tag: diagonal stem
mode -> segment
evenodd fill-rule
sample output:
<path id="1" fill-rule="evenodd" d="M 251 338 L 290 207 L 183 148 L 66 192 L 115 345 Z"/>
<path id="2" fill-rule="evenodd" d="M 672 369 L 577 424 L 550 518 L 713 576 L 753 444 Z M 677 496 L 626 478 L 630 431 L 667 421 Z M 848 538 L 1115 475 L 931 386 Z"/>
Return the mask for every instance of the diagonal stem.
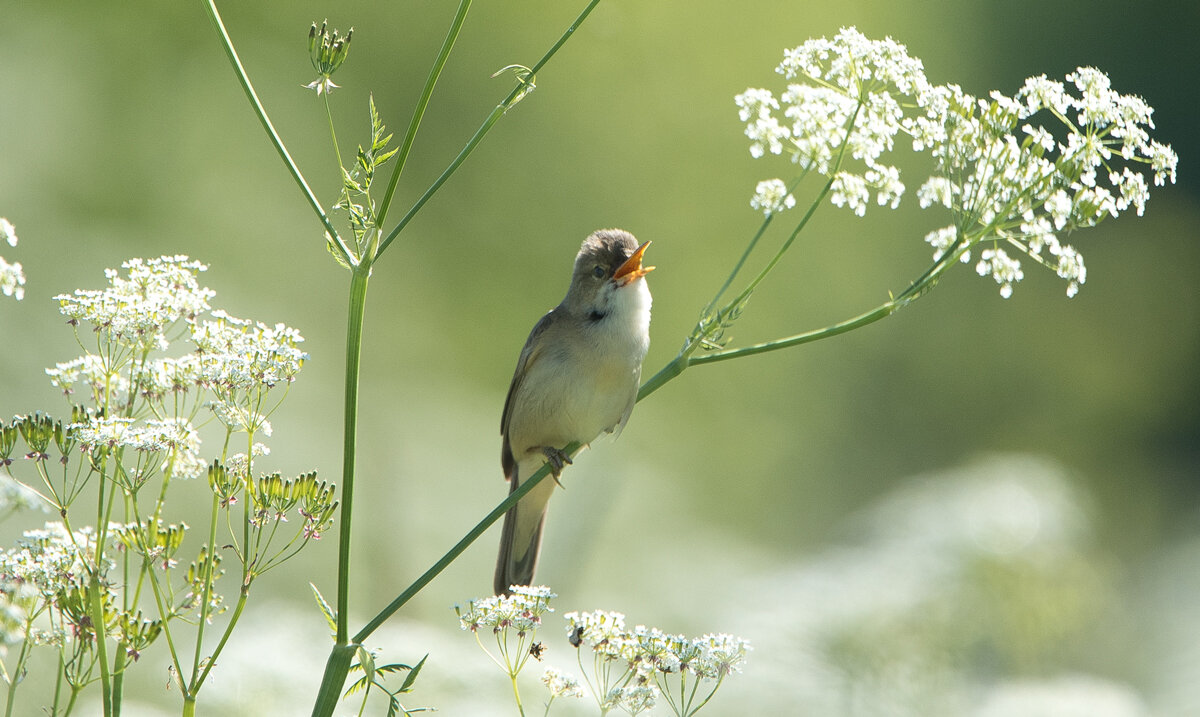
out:
<path id="1" fill-rule="evenodd" d="M 215 0 L 206 0 L 206 9 L 240 84 L 256 115 L 276 150 L 312 208 L 337 247 L 343 259 L 353 266 L 355 261 L 351 252 L 332 225 L 328 217 L 291 156 L 270 120 L 251 83 L 216 7 Z"/>
<path id="2" fill-rule="evenodd" d="M 463 25 L 472 0 L 461 0 L 457 13 L 427 79 L 399 151 L 388 186 L 377 213 L 376 224 L 381 227 L 384 222 L 399 180 L 405 166 L 421 122 L 438 80 Z"/>
<path id="3" fill-rule="evenodd" d="M 528 90 L 526 82 L 519 82 L 502 102 L 495 107 L 459 153 L 442 173 L 420 197 L 380 244 L 379 250 L 380 254 L 387 248 L 420 210 L 470 155 L 498 121 Z M 573 34 L 601 0 L 591 0 L 575 20 L 564 32 L 556 42 L 530 70 L 529 77 L 532 78 L 540 69 L 546 65 Z"/>

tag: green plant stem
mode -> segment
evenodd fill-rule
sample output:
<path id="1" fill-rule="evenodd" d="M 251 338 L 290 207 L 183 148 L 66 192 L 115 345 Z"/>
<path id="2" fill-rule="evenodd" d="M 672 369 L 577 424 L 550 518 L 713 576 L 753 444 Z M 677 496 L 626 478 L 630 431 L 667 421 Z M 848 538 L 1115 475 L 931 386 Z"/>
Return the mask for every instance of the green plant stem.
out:
<path id="1" fill-rule="evenodd" d="M 203 670 L 189 691 L 191 696 L 194 700 L 212 669 L 216 666 L 218 657 L 231 636 L 234 629 L 238 623 L 248 599 L 250 587 L 247 583 L 241 589 L 238 601 L 223 633 L 217 645 L 212 652 Z"/>
<path id="2" fill-rule="evenodd" d="M 509 675 L 514 696 L 520 717 L 525 717 L 525 715 L 519 690 L 516 678 L 516 673 L 514 672 Z"/>
<path id="3" fill-rule="evenodd" d="M 451 564 L 477 539 L 523 497 L 551 473 L 549 464 L 546 464 L 501 502 L 441 558 L 364 626 L 353 638 L 351 642 L 336 644 L 330 654 L 318 696 L 312 713 L 313 717 L 329 717 L 337 705 L 341 688 L 345 681 L 354 652 L 369 636 Z M 570 456 L 576 455 L 583 445 L 576 441 L 563 449 Z"/>
<path id="4" fill-rule="evenodd" d="M 507 108 L 502 104 L 497 106 L 450 164 L 422 195 L 380 244 L 379 253 L 383 252 L 423 207 L 467 158 L 474 150 L 491 128 L 503 115 Z"/>
<path id="5" fill-rule="evenodd" d="M 838 335 L 867 325 L 892 314 L 908 303 L 893 299 L 872 310 L 842 322 L 837 323 L 825 328 L 740 348 L 716 351 L 691 357 L 688 362 L 689 365 L 699 365 L 743 357 L 791 347 Z"/>
<path id="6" fill-rule="evenodd" d="M 735 306 L 745 301 L 761 282 L 776 266 L 810 220 L 819 206 L 830 192 L 834 178 L 832 172 L 830 177 L 817 196 L 809 206 L 806 212 L 791 233 L 764 268 L 755 277 L 731 304 Z M 838 166 L 840 166 L 842 155 L 838 155 Z M 846 147 L 843 143 L 842 153 L 843 155 Z"/>
<path id="7" fill-rule="evenodd" d="M 536 473 L 496 508 L 444 557 L 363 628 L 351 643 L 347 641 L 349 566 L 351 536 L 358 383 L 362 325 L 370 265 L 391 243 L 424 205 L 461 165 L 497 121 L 527 88 L 519 82 L 503 102 L 496 107 L 447 168 L 426 191 L 387 236 L 365 255 L 365 265 L 356 265 L 352 283 L 347 333 L 343 475 L 340 521 L 337 620 L 336 636 L 312 713 L 316 717 L 328 717 L 336 707 L 354 652 L 364 639 L 443 570 L 493 523 L 550 472 L 548 466 Z M 266 127 L 266 115 L 257 101 L 216 12 L 213 0 L 208 0 L 210 13 L 247 94 Z M 465 17 L 467 3 L 463 2 L 426 84 L 426 94 L 430 94 Z M 544 66 L 568 40 L 601 0 L 592 0 L 531 70 L 531 76 Z M 423 93 L 424 102 L 419 103 L 404 142 L 410 147 L 428 100 Z M 336 237 L 319 205 L 315 205 L 330 234 Z M 282 144 L 272 130 L 267 130 L 283 155 Z M 403 166 L 403 157 L 397 160 L 397 170 Z M 570 452 L 578 451 L 579 445 L 565 449 Z M 395 189 L 389 184 L 388 201 Z M 292 173 L 302 182 L 297 169 Z M 395 170 L 392 179 L 399 178 Z"/>
<path id="8" fill-rule="evenodd" d="M 340 178 L 345 176 L 345 166 L 341 157 L 339 144 L 337 140 L 336 131 L 333 119 L 329 93 L 327 91 L 323 96 L 323 102 L 326 112 L 327 121 L 329 126 L 331 141 L 335 154 L 335 158 L 339 168 Z"/>
<path id="9" fill-rule="evenodd" d="M 329 235 L 334 241 L 343 259 L 352 265 L 355 261 L 353 255 L 333 226 L 318 200 L 303 176 L 274 127 L 255 91 L 236 51 L 213 0 L 205 0 L 206 10 L 241 86 L 256 115 L 274 147 Z"/>
<path id="10" fill-rule="evenodd" d="M 349 671 L 351 661 L 359 646 L 356 644 L 334 645 L 330 653 L 318 694 L 312 713 L 313 717 L 328 717 L 332 715 L 339 701 L 341 690 Z"/>
<path id="11" fill-rule="evenodd" d="M 71 684 L 71 693 L 67 704 L 62 714 L 66 717 L 70 715 L 75 705 L 81 689 Z"/>
<path id="12" fill-rule="evenodd" d="M 338 577 L 336 646 L 347 645 L 349 604 L 349 578 L 356 452 L 358 395 L 363 326 L 370 269 L 369 258 L 366 263 L 356 266 L 352 275 L 348 308 L 344 389 L 344 420 L 342 489 L 339 522 Z"/>
<path id="13" fill-rule="evenodd" d="M 886 317 L 907 306 L 930 290 L 950 266 L 955 263 L 968 246 L 968 242 L 962 237 L 937 260 L 901 294 L 867 312 L 824 328 L 749 346 L 712 352 L 688 358 L 687 365 L 712 363 L 791 347 L 835 336 L 867 325 Z"/>
<path id="14" fill-rule="evenodd" d="M 388 619 L 464 552 L 473 542 L 548 475 L 551 473 L 549 464 L 545 464 L 473 527 L 469 532 L 432 566 L 373 618 L 354 636 L 353 641 L 360 644 Z M 574 442 L 564 448 L 563 452 L 570 456 L 576 455 L 582 447 L 582 443 Z"/>
<path id="15" fill-rule="evenodd" d="M 114 717 L 119 717 L 122 711 L 123 701 L 123 682 L 125 666 L 126 652 L 126 645 L 123 641 L 119 643 L 114 657 L 112 671 L 113 671 L 112 712 Z"/>
<path id="16" fill-rule="evenodd" d="M 100 663 L 102 695 L 102 709 L 105 717 L 113 717 L 115 693 L 113 689 L 114 685 L 108 661 L 106 641 L 106 626 L 103 601 L 103 588 L 100 578 L 100 567 L 103 563 L 108 520 L 111 514 L 112 501 L 117 491 L 115 484 L 109 489 L 107 504 L 105 499 L 106 457 L 101 464 L 97 495 L 96 543 L 94 563 L 89 568 L 88 609 L 95 641 L 95 649 Z M 64 522 L 70 534 L 69 523 Z M 116 464 L 120 465 L 118 457 Z"/>
<path id="17" fill-rule="evenodd" d="M 379 227 L 383 225 L 390 205 L 413 145 L 422 119 L 441 73 L 460 32 L 471 4 L 471 0 L 460 0 L 458 10 L 432 68 L 427 76 L 425 85 L 416 106 L 408 128 L 399 150 L 389 183 L 377 213 L 376 223 Z"/>
<path id="18" fill-rule="evenodd" d="M 95 648 L 99 657 L 101 673 L 102 706 L 104 717 L 111 717 L 113 695 L 104 636 L 105 630 L 103 607 L 101 595 L 102 589 L 98 575 L 93 573 L 89 582 L 89 611 L 92 622 L 95 641 Z"/>
<path id="19" fill-rule="evenodd" d="M 214 492 L 210 504 L 210 515 L 207 545 L 209 549 L 209 555 L 204 571 L 200 610 L 200 617 L 197 623 L 197 632 L 190 677 L 186 692 L 193 697 L 199 686 L 198 676 L 202 659 L 203 641 L 208 620 L 213 588 L 216 551 L 216 534 L 218 518 L 220 510 L 219 503 L 219 497 Z M 184 674 L 180 673 L 180 679 L 182 679 Z"/>
<path id="20" fill-rule="evenodd" d="M 17 688 L 20 682 L 20 676 L 24 670 L 24 665 L 29 653 L 29 636 L 32 625 L 32 619 L 29 619 L 25 627 L 26 638 L 22 641 L 20 650 L 17 659 L 14 664 L 14 669 L 10 675 L 5 669 L 4 677 L 8 684 L 7 691 L 7 698 L 4 717 L 12 717 Z"/>
<path id="21" fill-rule="evenodd" d="M 715 308 L 717 303 L 728 289 L 741 270 L 760 239 L 764 234 L 774 218 L 775 214 L 770 214 L 764 220 L 757 231 L 748 244 L 742 255 L 723 284 L 716 293 L 713 298 L 705 308 L 702 315 L 707 317 Z"/>
<path id="22" fill-rule="evenodd" d="M 518 82 L 504 100 L 494 108 L 478 129 L 451 163 L 416 202 L 380 244 L 379 253 L 383 253 L 425 204 L 430 199 L 469 156 L 497 122 L 528 89 L 524 82 Z M 546 65 L 586 19 L 601 0 L 591 0 L 556 42 L 530 70 L 530 79 Z"/>

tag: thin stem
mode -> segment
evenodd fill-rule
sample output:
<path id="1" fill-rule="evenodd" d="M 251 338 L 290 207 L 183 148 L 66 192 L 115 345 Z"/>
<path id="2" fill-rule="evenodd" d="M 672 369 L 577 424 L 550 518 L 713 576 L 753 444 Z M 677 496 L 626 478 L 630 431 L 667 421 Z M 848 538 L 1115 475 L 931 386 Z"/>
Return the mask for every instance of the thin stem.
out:
<path id="1" fill-rule="evenodd" d="M 214 573 L 217 551 L 215 543 L 218 517 L 220 511 L 219 498 L 214 492 L 210 506 L 210 518 L 207 544 L 209 548 L 208 560 L 204 567 L 203 584 L 200 609 L 190 682 L 188 686 L 188 693 L 194 695 L 199 683 L 197 677 L 200 668 L 205 627 L 208 623 L 209 613 L 211 607 Z"/>
<path id="2" fill-rule="evenodd" d="M 777 350 L 832 337 L 867 325 L 892 314 L 908 305 L 929 290 L 954 261 L 965 246 L 960 240 L 958 244 L 936 261 L 900 295 L 867 312 L 825 328 L 749 346 L 703 354 L 690 358 L 687 364 L 701 364 L 717 362 Z"/>
<path id="3" fill-rule="evenodd" d="M 685 713 L 685 717 L 688 715 L 693 715 L 699 712 L 712 698 L 724 679 L 726 675 L 721 675 L 712 689 L 700 704 L 693 709 Z M 694 700 L 697 693 L 697 689 L 699 685 L 699 678 L 694 682 L 692 692 L 688 700 L 689 707 Z"/>
<path id="4" fill-rule="evenodd" d="M 406 226 L 467 158 L 486 135 L 491 128 L 504 114 L 508 107 L 503 103 L 496 106 L 488 117 L 451 163 L 421 196 L 381 243 L 379 247 L 379 255 L 384 251 Z"/>
<path id="5" fill-rule="evenodd" d="M 760 239 L 765 233 L 775 215 L 771 213 L 765 217 L 758 230 L 752 238 L 728 277 L 705 308 L 703 315 L 706 316 L 711 313 L 720 299 L 728 289 L 744 265 Z"/>
<path id="6" fill-rule="evenodd" d="M 66 717 L 70 715 L 76 703 L 79 694 L 82 688 L 74 685 L 70 685 L 71 691 L 68 702 L 63 712 L 64 717 Z"/>
<path id="7" fill-rule="evenodd" d="M 369 254 L 366 262 L 357 266 L 352 274 L 347 323 L 345 381 L 342 490 L 339 523 L 338 586 L 336 609 L 337 619 L 336 643 L 340 646 L 347 644 L 349 604 L 349 577 L 356 448 L 358 395 L 363 326 L 370 269 Z"/>
<path id="8" fill-rule="evenodd" d="M 347 642 L 349 567 L 359 366 L 362 324 L 370 265 L 391 243 L 424 205 L 460 166 L 509 107 L 529 88 L 520 81 L 502 103 L 496 107 L 447 168 L 423 194 L 389 234 L 364 256 L 364 265 L 356 266 L 351 287 L 346 357 L 343 483 L 340 522 L 336 644 L 331 651 L 312 713 L 315 717 L 329 717 L 335 709 L 355 650 L 360 643 L 443 570 L 524 495 L 550 473 L 549 466 L 543 467 L 488 515 L 443 558 L 408 588 L 356 635 L 352 644 Z M 255 97 L 217 14 L 213 0 L 207 0 L 210 14 L 246 92 L 282 156 L 287 155 Z M 592 0 L 530 71 L 531 76 L 548 63 L 600 2 Z M 349 252 L 308 190 L 310 201 L 345 256 L 349 258 Z M 464 2 L 443 46 L 443 52 L 447 57 L 466 11 Z M 411 146 L 423 109 L 420 103 L 405 141 Z M 430 94 L 437 75 L 432 72 L 425 85 Z M 434 67 L 439 72 L 444 59 L 440 56 Z M 567 446 L 567 452 L 577 451 L 580 445 Z M 303 182 L 297 170 L 292 170 L 298 182 Z M 389 186 L 387 201 L 392 195 L 393 187 Z M 287 157 L 289 168 L 295 167 Z"/>
<path id="9" fill-rule="evenodd" d="M 686 369 L 690 362 L 690 353 L 681 353 L 660 370 L 640 387 L 637 398 L 639 402 L 678 376 Z"/>
<path id="10" fill-rule="evenodd" d="M 7 699 L 5 711 L 5 717 L 11 717 L 16 695 L 16 691 L 20 681 L 20 677 L 24 669 L 24 665 L 29 653 L 32 618 L 28 618 L 25 627 L 26 638 L 22 641 L 20 650 L 11 675 L 5 671 L 4 677 L 8 684 L 7 691 Z"/>
<path id="11" fill-rule="evenodd" d="M 216 665 L 218 656 L 222 651 L 237 624 L 247 602 L 249 594 L 249 585 L 244 585 L 241 590 L 238 601 L 225 629 L 217 645 L 211 654 L 204 668 L 190 690 L 191 697 L 195 698 L 210 672 Z"/>
<path id="12" fill-rule="evenodd" d="M 180 652 L 176 647 L 171 625 L 173 614 L 168 612 L 174 610 L 164 600 L 170 597 L 164 595 L 157 577 L 151 571 L 150 580 L 152 595 L 162 622 L 162 629 L 171 659 L 171 664 L 176 674 L 180 676 L 180 682 L 182 686 L 183 665 L 179 656 Z"/>
<path id="13" fill-rule="evenodd" d="M 765 233 L 776 215 L 772 213 L 766 216 L 755 234 L 752 238 L 728 277 L 705 308 L 702 315 L 706 317 L 711 314 L 720 299 L 728 289 L 745 264 L 760 239 Z M 830 185 L 828 182 L 826 187 L 810 207 L 801 225 L 807 222 L 809 216 L 814 212 L 817 205 L 824 197 Z M 807 176 L 810 170 L 806 169 L 797 177 L 787 189 L 788 194 L 794 191 Z M 791 238 L 785 244 L 784 248 L 780 250 L 780 255 L 791 242 Z M 754 282 L 755 286 L 765 273 L 765 270 Z M 792 239 L 799 231 L 799 227 L 793 232 Z"/>
<path id="14" fill-rule="evenodd" d="M 126 652 L 126 643 L 123 641 L 118 644 L 114 658 L 113 671 L 113 684 L 112 711 L 114 717 L 120 717 L 122 711 L 123 699 L 123 688 Z"/>
<path id="15" fill-rule="evenodd" d="M 236 51 L 215 5 L 215 0 L 206 0 L 206 9 L 241 86 L 255 113 L 273 145 L 310 205 L 337 247 L 343 259 L 352 265 L 355 261 L 353 255 L 333 226 L 330 220 L 276 131 L 255 91 Z"/>
<path id="16" fill-rule="evenodd" d="M 380 244 L 379 254 L 385 250 L 426 203 L 433 196 L 474 150 L 496 123 L 518 99 L 526 93 L 528 89 L 524 82 L 518 82 L 505 99 L 493 109 L 480 127 L 446 169 L 414 204 L 400 221 Z M 530 70 L 530 77 L 534 76 L 557 52 L 573 34 L 601 0 L 591 0 L 575 20 L 564 32 L 558 40 Z"/>
<path id="17" fill-rule="evenodd" d="M 817 196 L 810 204 L 806 212 L 788 237 L 768 263 L 735 300 L 729 306 L 737 306 L 746 300 L 762 281 L 775 267 L 813 216 L 830 191 L 833 183 L 847 152 L 849 131 L 854 125 L 864 103 L 860 101 L 856 107 L 854 112 L 846 122 L 847 140 L 842 142 L 835 162 L 829 173 L 829 177 Z M 804 175 L 789 187 L 789 192 L 795 188 Z M 763 226 L 760 230 L 760 234 L 766 227 L 765 221 Z M 757 240 L 757 234 L 752 243 Z"/>
<path id="18" fill-rule="evenodd" d="M 110 717 L 112 713 L 112 701 L 113 697 L 111 679 L 107 657 L 107 648 L 105 644 L 105 626 L 101 592 L 102 590 L 98 574 L 93 573 L 89 583 L 89 616 L 92 621 L 97 654 L 99 658 L 101 674 L 102 700 L 102 706 L 104 717 Z"/>
<path id="19" fill-rule="evenodd" d="M 735 349 L 723 350 L 696 356 L 690 359 L 689 363 L 698 365 L 737 358 L 786 348 L 838 335 L 874 322 L 893 313 L 904 305 L 894 300 L 885 303 L 870 311 L 853 318 L 822 329 L 806 332 L 789 337 Z"/>
<path id="20" fill-rule="evenodd" d="M 516 672 L 510 674 L 510 680 L 514 696 L 519 713 L 521 717 L 525 717 L 525 715 L 516 678 Z"/>
<path id="21" fill-rule="evenodd" d="M 94 564 L 88 567 L 89 577 L 89 602 L 88 609 L 93 629 L 96 650 L 100 664 L 102 695 L 102 706 L 104 717 L 112 717 L 112 684 L 105 642 L 105 625 L 103 607 L 102 590 L 99 572 L 103 559 L 103 547 L 107 523 L 105 505 L 105 470 L 108 460 L 107 455 L 102 461 L 100 471 L 101 477 L 98 482 L 96 527 L 97 533 Z M 70 528 L 64 517 L 64 523 L 67 527 L 68 535 L 72 535 Z M 115 486 L 109 491 L 110 495 L 116 492 Z"/>
<path id="22" fill-rule="evenodd" d="M 353 638 L 354 643 L 361 643 L 456 559 L 484 532 L 548 475 L 552 472 L 548 462 L 537 471 L 491 511 L 440 559 L 361 629 Z M 563 452 L 569 456 L 574 456 L 582 447 L 582 443 L 574 442 L 564 448 Z"/>
<path id="23" fill-rule="evenodd" d="M 472 0 L 460 0 L 459 8 L 432 68 L 427 76 L 425 85 L 416 106 L 407 131 L 400 147 L 389 183 L 377 213 L 376 222 L 377 226 L 383 225 L 400 177 L 403 172 L 421 122 L 438 80 L 461 30 Z"/>
<path id="24" fill-rule="evenodd" d="M 345 172 L 345 167 L 340 152 L 340 147 L 336 135 L 335 125 L 333 120 L 330 99 L 330 92 L 323 93 L 324 104 L 331 137 L 331 141 L 339 169 L 339 180 Z"/>
<path id="25" fill-rule="evenodd" d="M 834 178 L 834 172 L 829 178 L 818 195 L 809 206 L 806 212 L 788 237 L 768 263 L 735 300 L 730 305 L 737 305 L 746 300 L 766 276 L 778 263 L 807 224 L 830 191 Z M 843 153 L 846 147 L 843 143 Z M 839 165 L 841 160 L 841 155 L 839 155 Z"/>

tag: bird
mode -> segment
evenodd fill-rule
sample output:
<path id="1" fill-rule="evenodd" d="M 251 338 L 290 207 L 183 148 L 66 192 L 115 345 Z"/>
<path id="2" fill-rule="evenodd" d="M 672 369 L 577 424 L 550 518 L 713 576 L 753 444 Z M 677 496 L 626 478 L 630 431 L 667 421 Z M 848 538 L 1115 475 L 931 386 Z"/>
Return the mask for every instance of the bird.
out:
<path id="1" fill-rule="evenodd" d="M 508 594 L 512 585 L 531 585 L 539 557 L 547 506 L 564 465 L 572 462 L 563 449 L 575 441 L 586 445 L 603 433 L 619 433 L 628 420 L 637 398 L 642 363 L 649 347 L 649 330 L 652 299 L 645 276 L 656 267 L 642 266 L 642 258 L 650 242 L 640 243 L 631 233 L 618 229 L 601 229 L 587 236 L 575 257 L 570 285 L 563 300 L 536 323 L 521 350 L 503 409 L 501 465 L 512 492 L 546 463 L 550 463 L 554 480 L 544 479 L 505 514 L 494 582 L 495 594 Z"/>

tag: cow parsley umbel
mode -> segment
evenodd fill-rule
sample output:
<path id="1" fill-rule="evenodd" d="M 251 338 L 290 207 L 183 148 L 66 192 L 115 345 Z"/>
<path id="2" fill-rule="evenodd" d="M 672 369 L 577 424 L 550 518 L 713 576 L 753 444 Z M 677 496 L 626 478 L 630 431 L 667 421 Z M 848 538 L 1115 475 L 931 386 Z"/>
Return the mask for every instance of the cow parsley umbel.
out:
<path id="1" fill-rule="evenodd" d="M 254 471 L 254 459 L 268 452 L 256 439 L 271 434 L 268 419 L 305 362 L 300 333 L 286 326 L 238 319 L 209 306 L 215 293 L 198 282 L 206 266 L 183 255 L 132 260 L 105 272 L 108 286 L 56 296 L 84 354 L 46 371 L 52 384 L 72 403 L 68 420 L 37 413 L 0 424 L 0 471 L 32 474 L 21 484 L 63 518 L 3 556 L 0 579 L 0 624 L 11 642 L 19 643 L 15 660 L 0 663 L 10 676 L 23 673 L 32 648 L 50 644 L 59 650 L 58 663 L 68 665 L 48 709 L 58 714 L 85 685 L 99 681 L 107 688 L 162 634 L 170 645 L 170 666 L 188 703 L 201 688 L 238 621 L 256 578 L 287 560 L 329 528 L 337 504 L 334 487 L 309 473 L 293 478 Z M 207 475 L 211 494 L 207 524 L 194 534 L 185 523 L 167 521 L 172 483 Z M 217 639 L 205 633 L 227 607 L 218 587 L 225 559 L 238 567 L 236 605 Z M 207 455 L 201 435 L 206 423 L 217 437 Z M 191 631 L 194 645 L 186 651 L 175 648 Z M 99 528 L 72 526 L 82 516 L 95 521 Z M 12 680 L 7 695 L 11 707 L 19 680 Z M 79 508 L 76 501 L 88 491 L 96 494 Z"/>
<path id="2" fill-rule="evenodd" d="M 549 603 L 556 595 L 545 586 L 526 586 L 512 585 L 509 593 L 469 601 L 465 607 L 456 605 L 454 609 L 462 629 L 473 633 L 479 645 L 489 657 L 508 676 L 519 711 L 525 714 L 516 678 L 531 658 L 541 660 L 543 648 L 536 638 L 545 614 L 553 611 Z M 554 698 L 556 686 L 566 694 L 567 688 L 564 684 L 547 682 Z M 487 635 L 491 636 L 490 646 L 484 642 Z"/>
<path id="3" fill-rule="evenodd" d="M 1155 186 L 1175 182 L 1178 159 L 1171 147 L 1150 138 L 1153 110 L 1142 98 L 1113 91 L 1108 77 L 1096 68 L 1080 67 L 1061 81 L 1033 76 L 1011 97 L 995 91 L 980 99 L 954 84 L 936 85 L 927 80 L 921 61 L 892 39 L 872 40 L 848 27 L 831 39 L 818 38 L 786 51 L 777 71 L 788 83 L 778 97 L 769 89 L 751 88 L 735 98 L 753 157 L 787 156 L 803 175 L 812 172 L 828 178 L 822 196 L 862 217 L 871 203 L 896 208 L 906 188 L 889 157 L 901 138 L 932 161 L 929 173 L 917 186 L 919 206 L 948 209 L 952 223 L 925 236 L 942 270 L 954 261 L 968 262 L 975 246 L 984 252 L 975 269 L 996 281 L 1006 299 L 1023 276 L 1020 255 L 1050 269 L 1067 282 L 1067 296 L 1075 296 L 1088 277 L 1081 254 L 1062 237 L 1132 208 L 1140 216 L 1149 197 L 1148 174 Z M 779 179 L 760 182 L 751 205 L 767 213 L 780 211 Z"/>
<path id="4" fill-rule="evenodd" d="M 695 638 L 665 633 L 658 629 L 639 626 L 627 630 L 624 614 L 598 610 L 584 613 L 572 612 L 565 615 L 569 643 L 577 648 L 577 657 L 589 689 L 596 698 L 602 714 L 618 709 L 634 715 L 651 708 L 661 700 L 679 717 L 694 715 L 709 702 L 726 677 L 735 672 L 740 672 L 750 646 L 746 640 L 726 634 L 710 634 Z M 590 655 L 591 668 L 585 667 L 585 658 Z"/>

